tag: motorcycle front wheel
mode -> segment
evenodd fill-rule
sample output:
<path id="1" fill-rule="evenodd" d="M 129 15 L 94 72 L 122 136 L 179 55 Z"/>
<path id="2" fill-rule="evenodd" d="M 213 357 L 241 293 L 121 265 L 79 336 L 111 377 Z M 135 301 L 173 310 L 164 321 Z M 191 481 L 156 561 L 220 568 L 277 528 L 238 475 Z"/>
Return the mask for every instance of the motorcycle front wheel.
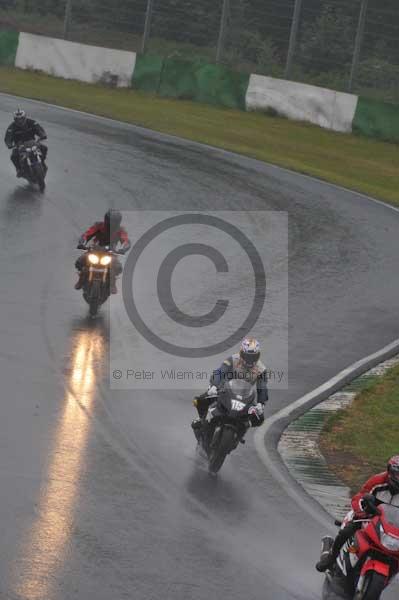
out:
<path id="1" fill-rule="evenodd" d="M 45 189 L 45 176 L 43 166 L 41 163 L 38 163 L 34 165 L 34 170 L 36 181 L 39 187 L 39 190 L 43 193 Z"/>
<path id="2" fill-rule="evenodd" d="M 209 454 L 209 473 L 215 474 L 219 471 L 222 466 L 224 462 L 226 457 L 235 446 L 236 438 L 236 433 L 230 428 L 225 427 L 223 430 L 218 443 L 215 448 L 212 448 Z"/>
<path id="3" fill-rule="evenodd" d="M 90 291 L 89 302 L 89 314 L 93 317 L 97 315 L 98 309 L 100 305 L 100 285 L 98 281 L 94 281 L 92 284 Z"/>
<path id="4" fill-rule="evenodd" d="M 386 580 L 385 576 L 378 573 L 374 571 L 370 571 L 370 572 L 366 574 L 362 590 L 357 592 L 355 595 L 354 600 L 380 600 L 381 595 L 384 590 L 386 586 Z"/>

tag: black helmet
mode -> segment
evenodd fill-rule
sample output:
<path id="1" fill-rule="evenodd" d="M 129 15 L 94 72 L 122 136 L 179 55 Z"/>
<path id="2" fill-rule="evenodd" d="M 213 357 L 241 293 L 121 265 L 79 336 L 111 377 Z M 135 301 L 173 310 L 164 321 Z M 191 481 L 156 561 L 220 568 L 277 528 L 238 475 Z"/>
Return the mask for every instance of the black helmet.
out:
<path id="1" fill-rule="evenodd" d="M 104 221 L 106 228 L 107 229 L 111 229 L 109 230 L 115 231 L 119 230 L 121 223 L 122 219 L 122 215 L 120 211 L 116 209 L 110 209 L 105 213 L 104 217 Z"/>
<path id="2" fill-rule="evenodd" d="M 25 111 L 19 108 L 14 112 L 14 122 L 19 126 L 24 126 L 26 122 L 26 115 Z"/>
<path id="3" fill-rule="evenodd" d="M 393 456 L 388 462 L 387 468 L 388 476 L 388 482 L 391 489 L 394 494 L 399 493 L 399 456 Z"/>

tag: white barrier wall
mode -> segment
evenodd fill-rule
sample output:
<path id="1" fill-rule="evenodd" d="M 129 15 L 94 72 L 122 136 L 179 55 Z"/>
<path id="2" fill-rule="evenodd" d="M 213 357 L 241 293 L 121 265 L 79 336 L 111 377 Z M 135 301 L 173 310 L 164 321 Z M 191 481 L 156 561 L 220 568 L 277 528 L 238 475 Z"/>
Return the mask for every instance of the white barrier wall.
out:
<path id="1" fill-rule="evenodd" d="M 136 53 L 80 44 L 57 39 L 20 32 L 15 64 L 16 68 L 37 70 L 66 79 L 72 79 L 92 83 L 109 84 L 120 87 L 130 87 L 136 63 Z M 322 127 L 340 132 L 351 132 L 358 101 L 357 96 L 305 84 L 251 74 L 246 95 L 246 109 L 264 111 L 271 109 L 290 119 L 309 122 Z"/>
<path id="2" fill-rule="evenodd" d="M 137 57 L 135 53 L 80 44 L 52 38 L 24 33 L 20 33 L 15 65 L 17 68 L 38 70 L 61 78 L 78 80 L 90 83 L 111 83 L 120 87 L 130 87 Z"/>
<path id="3" fill-rule="evenodd" d="M 325 128 L 341 132 L 351 132 L 358 100 L 357 96 L 309 85 L 257 75 L 251 75 L 246 97 L 247 110 L 262 110 L 273 109 L 279 114 L 291 119 L 310 122 Z"/>

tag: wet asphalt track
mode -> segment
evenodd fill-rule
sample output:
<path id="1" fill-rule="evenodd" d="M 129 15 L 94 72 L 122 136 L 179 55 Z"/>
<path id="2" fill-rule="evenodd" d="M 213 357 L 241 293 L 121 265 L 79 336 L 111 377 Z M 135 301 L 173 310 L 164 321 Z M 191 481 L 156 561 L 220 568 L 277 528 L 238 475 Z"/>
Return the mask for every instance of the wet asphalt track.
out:
<path id="1" fill-rule="evenodd" d="M 288 392 L 274 392 L 268 409 L 271 414 L 329 378 L 344 367 L 399 337 L 398 307 L 398 213 L 356 195 L 260 163 L 133 128 L 28 102 L 22 104 L 46 126 L 50 140 L 48 192 L 42 197 L 14 178 L 5 147 L 1 157 L 0 226 L 1 230 L 0 361 L 2 400 L 0 404 L 0 598 L 31 600 L 156 600 L 215 600 L 221 598 L 259 600 L 306 600 L 320 598 L 321 579 L 313 569 L 323 529 L 281 492 L 256 455 L 252 439 L 231 458 L 215 481 L 196 465 L 189 423 L 194 412 L 185 393 L 135 393 L 110 391 L 107 381 L 107 323 L 102 319 L 90 324 L 80 294 L 74 291 L 73 247 L 80 230 L 112 204 L 126 209 L 270 209 L 290 212 L 290 281 L 289 292 L 290 338 L 290 386 Z M 0 128 L 5 129 L 16 102 L 0 95 Z"/>

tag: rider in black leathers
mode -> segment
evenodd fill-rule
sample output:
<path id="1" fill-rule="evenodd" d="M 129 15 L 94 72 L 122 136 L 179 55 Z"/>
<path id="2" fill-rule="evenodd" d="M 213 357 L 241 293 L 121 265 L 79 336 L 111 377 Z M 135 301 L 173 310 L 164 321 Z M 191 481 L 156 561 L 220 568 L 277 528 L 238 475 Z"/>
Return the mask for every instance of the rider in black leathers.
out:
<path id="1" fill-rule="evenodd" d="M 22 177 L 18 145 L 22 143 L 38 139 L 38 146 L 41 148 L 44 165 L 47 156 L 48 150 L 47 146 L 41 143 L 41 140 L 47 139 L 46 133 L 42 126 L 38 124 L 34 119 L 27 118 L 25 111 L 18 109 L 14 114 L 14 120 L 7 129 L 4 141 L 9 149 L 13 148 L 11 159 L 16 169 L 17 177 Z"/>
<path id="2" fill-rule="evenodd" d="M 210 381 L 210 385 L 208 391 L 198 396 L 194 400 L 194 404 L 198 410 L 199 418 L 192 422 L 193 431 L 200 430 L 209 408 L 225 385 L 225 383 L 232 379 L 243 379 L 253 384 L 256 383 L 257 391 L 257 400 L 259 407 L 259 414 L 255 425 L 260 426 L 264 421 L 263 408 L 268 400 L 267 371 L 265 366 L 260 360 L 260 345 L 258 341 L 252 337 L 248 337 L 243 340 L 241 344 L 240 352 L 226 359 L 223 363 L 220 368 L 213 372 Z"/>

